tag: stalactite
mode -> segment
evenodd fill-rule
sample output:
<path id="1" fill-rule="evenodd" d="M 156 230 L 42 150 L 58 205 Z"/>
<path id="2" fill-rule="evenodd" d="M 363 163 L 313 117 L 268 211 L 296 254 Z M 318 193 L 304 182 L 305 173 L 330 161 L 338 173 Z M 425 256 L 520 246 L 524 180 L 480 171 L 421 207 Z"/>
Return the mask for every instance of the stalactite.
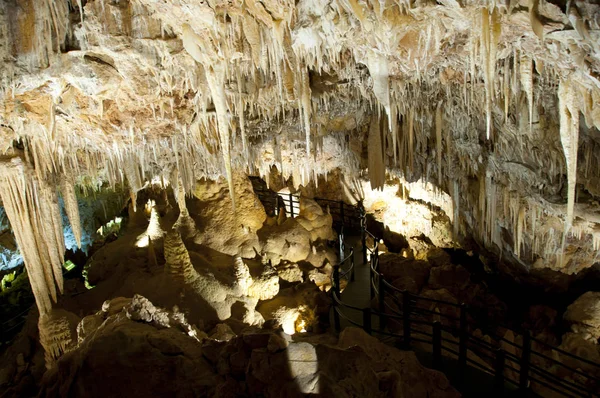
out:
<path id="1" fill-rule="evenodd" d="M 239 95 L 237 108 L 238 112 L 238 117 L 240 121 L 240 125 L 242 145 L 242 149 L 246 162 L 249 163 L 250 161 L 249 157 L 247 140 L 246 135 L 245 107 L 244 105 L 242 85 L 243 82 L 241 74 L 240 68 L 237 68 L 237 75 L 238 97 Z"/>
<path id="2" fill-rule="evenodd" d="M 501 27 L 500 18 L 496 9 L 494 7 L 491 11 L 482 7 L 481 14 L 481 52 L 485 83 L 485 98 L 486 120 L 486 138 L 490 139 L 492 128 L 492 104 L 495 90 L 494 87 L 495 72 L 497 45 L 501 32 Z"/>
<path id="3" fill-rule="evenodd" d="M 442 117 L 441 110 L 442 102 L 440 101 L 437 106 L 436 109 L 435 123 L 436 129 L 436 150 L 437 160 L 438 186 L 441 190 L 442 186 Z"/>
<path id="4" fill-rule="evenodd" d="M 567 211 L 565 223 L 565 234 L 572 225 L 574 209 L 577 172 L 577 159 L 579 136 L 579 111 L 576 97 L 574 91 L 573 84 L 570 79 L 561 81 L 558 90 L 560 122 L 560 135 L 567 168 L 568 192 L 567 207 Z"/>
<path id="5" fill-rule="evenodd" d="M 62 266 L 64 250 L 64 239 L 62 233 L 62 224 L 55 190 L 49 186 L 46 180 L 39 181 L 32 170 L 27 167 L 20 158 L 16 157 L 9 162 L 1 164 L 0 183 L 0 196 L 25 263 L 34 295 L 40 314 L 48 313 L 52 307 L 51 299 L 57 301 L 57 289 L 62 292 L 63 283 L 62 274 Z"/>
<path id="6" fill-rule="evenodd" d="M 375 113 L 371 119 L 368 140 L 368 164 L 371 189 L 382 189 L 385 183 L 385 169 L 381 139 L 380 122 L 378 117 Z"/>
<path id="7" fill-rule="evenodd" d="M 460 188 L 458 180 L 454 180 L 453 183 L 453 197 L 452 195 L 454 211 L 453 222 L 453 231 L 455 239 L 459 237 L 460 219 Z"/>
<path id="8" fill-rule="evenodd" d="M 312 111 L 311 100 L 311 92 L 309 78 L 307 69 L 303 68 L 300 72 L 300 76 L 301 96 L 300 94 L 301 107 L 303 118 L 303 123 L 305 131 L 306 149 L 307 157 L 309 157 L 311 153 L 311 139 L 310 141 L 311 133 L 311 115 Z"/>
<path id="9" fill-rule="evenodd" d="M 65 209 L 78 247 L 81 248 L 81 238 L 82 234 L 80 216 L 78 203 L 74 185 L 70 178 L 64 176 L 61 179 L 61 191 L 65 206 Z"/>
<path id="10" fill-rule="evenodd" d="M 388 124 L 391 130 L 393 124 L 390 103 L 389 71 L 387 56 L 371 51 L 368 55 L 368 64 L 369 72 L 373 81 L 373 92 L 379 103 L 385 109 L 388 119 Z"/>
<path id="11" fill-rule="evenodd" d="M 520 258 L 521 254 L 521 250 L 523 242 L 523 231 L 525 224 L 525 209 L 522 205 L 519 209 L 517 218 L 516 227 L 516 235 L 514 251 L 517 258 Z"/>
<path id="12" fill-rule="evenodd" d="M 533 120 L 533 112 L 534 108 L 533 97 L 533 63 L 532 58 L 527 56 L 521 55 L 520 62 L 520 77 L 521 87 L 523 91 L 527 94 L 527 98 L 529 113 L 529 121 L 530 129 L 532 128 Z"/>
<path id="13" fill-rule="evenodd" d="M 508 121 L 508 117 L 510 102 L 510 64 L 507 58 L 504 63 L 504 107 L 505 121 L 505 125 Z"/>
<path id="14" fill-rule="evenodd" d="M 410 171 L 413 172 L 414 168 L 414 109 L 412 106 L 409 111 L 408 122 L 408 163 Z"/>
<path id="15" fill-rule="evenodd" d="M 539 18 L 538 12 L 539 4 L 539 0 L 529 0 L 528 4 L 530 21 L 532 29 L 537 36 L 542 42 L 544 39 L 544 32 L 543 25 Z"/>
<path id="16" fill-rule="evenodd" d="M 221 60 L 216 49 L 210 39 L 197 34 L 189 25 L 184 24 L 182 40 L 185 50 L 199 63 L 204 65 L 207 81 L 215 107 L 222 155 L 225 167 L 233 210 L 236 208 L 231 163 L 230 134 L 228 116 L 228 111 L 225 90 L 225 61 Z"/>

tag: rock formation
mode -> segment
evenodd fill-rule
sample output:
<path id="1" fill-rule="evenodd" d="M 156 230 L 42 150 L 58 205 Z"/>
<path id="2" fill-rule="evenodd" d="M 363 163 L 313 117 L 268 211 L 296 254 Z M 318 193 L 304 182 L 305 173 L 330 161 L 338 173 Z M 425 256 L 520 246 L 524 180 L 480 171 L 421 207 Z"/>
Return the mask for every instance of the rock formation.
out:
<path id="1" fill-rule="evenodd" d="M 376 339 L 357 329 L 350 329 L 344 332 L 337 343 L 323 344 L 295 340 L 279 330 L 247 331 L 237 336 L 227 326 L 218 328 L 220 332 L 211 336 L 191 336 L 180 323 L 172 322 L 176 314 L 154 307 L 147 299 L 137 296 L 127 302 L 109 303 L 96 316 L 103 316 L 103 323 L 98 323 L 84 336 L 73 350 L 64 355 L 46 376 L 39 396 L 55 396 L 64 390 L 91 397 L 120 394 L 226 396 L 300 396 L 308 393 L 349 397 L 361 395 L 376 396 L 453 397 L 458 395 L 441 373 L 423 368 L 412 352 L 402 352 L 380 343 Z M 96 388 L 89 388 L 91 382 Z"/>

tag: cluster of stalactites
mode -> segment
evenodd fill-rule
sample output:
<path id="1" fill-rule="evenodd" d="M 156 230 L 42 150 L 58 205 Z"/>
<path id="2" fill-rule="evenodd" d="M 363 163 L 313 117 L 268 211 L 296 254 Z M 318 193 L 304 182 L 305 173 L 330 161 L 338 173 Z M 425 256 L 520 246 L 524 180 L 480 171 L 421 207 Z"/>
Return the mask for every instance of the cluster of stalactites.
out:
<path id="1" fill-rule="evenodd" d="M 242 146 L 243 153 L 247 155 L 246 125 L 245 120 L 246 105 L 243 98 L 243 90 L 246 80 L 256 81 L 256 74 L 260 72 L 274 74 L 278 89 L 276 103 L 283 104 L 287 101 L 296 100 L 301 114 L 301 122 L 305 131 L 306 152 L 311 153 L 311 92 L 307 67 L 298 61 L 291 46 L 290 32 L 288 28 L 289 16 L 284 20 L 275 20 L 262 3 L 251 1 L 236 14 L 231 9 L 228 15 L 233 16 L 229 24 L 215 15 L 202 21 L 194 21 L 194 27 L 187 23 L 183 23 L 181 35 L 185 50 L 198 64 L 202 65 L 215 109 L 220 147 L 233 206 L 235 212 L 232 172 L 231 146 L 232 120 L 228 110 L 234 112 L 240 125 Z M 225 84 L 230 81 L 236 82 L 238 101 L 231 101 L 231 106 L 228 106 Z M 248 53 L 251 63 L 234 56 L 244 45 Z M 215 32 L 228 32 L 228 34 L 215 34 Z"/>
<path id="2" fill-rule="evenodd" d="M 56 188 L 51 186 L 51 182 L 45 179 L 39 179 L 20 157 L 14 157 L 11 161 L 1 164 L 0 181 L 0 196 L 25 263 L 38 308 L 41 314 L 48 313 L 52 307 L 51 298 L 55 303 L 57 299 L 57 291 L 62 292 L 63 285 L 62 270 L 63 258 L 65 247 L 62 223 Z M 71 217 L 75 217 L 72 201 L 77 199 L 68 196 L 66 200 L 68 212 Z M 75 227 L 73 231 L 80 231 L 80 227 Z M 73 194 L 74 190 L 67 193 Z"/>

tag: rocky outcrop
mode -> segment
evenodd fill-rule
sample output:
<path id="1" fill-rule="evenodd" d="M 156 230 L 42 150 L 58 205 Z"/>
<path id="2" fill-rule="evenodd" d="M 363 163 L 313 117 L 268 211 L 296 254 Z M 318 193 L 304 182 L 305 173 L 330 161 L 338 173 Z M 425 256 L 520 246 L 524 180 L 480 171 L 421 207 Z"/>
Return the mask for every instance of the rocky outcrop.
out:
<path id="1" fill-rule="evenodd" d="M 350 327 L 343 330 L 339 338 L 338 347 L 343 348 L 358 347 L 368 358 L 380 364 L 382 370 L 376 373 L 381 385 L 386 385 L 388 389 L 388 396 L 399 397 L 459 397 L 460 395 L 450 384 L 442 373 L 424 368 L 418 361 L 414 352 L 393 349 L 370 336 L 360 329 Z"/>
<path id="2" fill-rule="evenodd" d="M 168 327 L 159 320 L 163 314 L 171 320 L 172 313 L 154 308 L 150 303 L 138 297 L 120 311 L 109 316 L 73 350 L 63 356 L 45 376 L 38 396 L 45 397 L 59 396 L 65 392 L 83 397 L 128 396 L 214 396 L 218 397 L 245 396 L 302 396 L 309 394 L 345 397 L 367 396 L 372 397 L 394 396 L 433 397 L 450 397 L 459 396 L 441 373 L 422 368 L 412 352 L 402 352 L 383 344 L 360 330 L 351 328 L 341 333 L 339 343 L 331 345 L 292 340 L 290 336 L 277 330 L 248 331 L 236 337 L 227 327 L 217 327 L 213 338 L 203 337 L 202 343 L 176 327 Z"/>
<path id="3" fill-rule="evenodd" d="M 570 324 L 573 332 L 581 335 L 582 338 L 596 344 L 600 338 L 600 292 L 587 292 L 581 296 L 570 305 L 568 307 L 564 315 L 564 319 Z"/>

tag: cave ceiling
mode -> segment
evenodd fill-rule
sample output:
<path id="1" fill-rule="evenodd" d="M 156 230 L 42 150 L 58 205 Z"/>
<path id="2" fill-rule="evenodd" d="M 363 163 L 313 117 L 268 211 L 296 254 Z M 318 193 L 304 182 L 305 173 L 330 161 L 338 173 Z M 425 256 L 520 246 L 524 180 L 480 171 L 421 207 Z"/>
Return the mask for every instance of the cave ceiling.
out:
<path id="1" fill-rule="evenodd" d="M 41 195 L 53 203 L 56 193 L 44 193 L 59 185 L 61 194 L 73 197 L 73 187 L 126 184 L 133 195 L 156 177 L 181 185 L 189 194 L 199 178 L 231 177 L 234 170 L 267 176 L 272 165 L 286 177 L 294 177 L 294 185 L 305 184 L 336 168 L 351 176 L 366 168 L 374 189 L 385 183 L 386 171 L 410 181 L 427 180 L 452 196 L 455 211 L 464 222 L 457 231 L 476 235 L 485 245 L 506 249 L 530 265 L 543 258 L 543 266 L 575 272 L 595 262 L 594 252 L 600 245 L 600 216 L 595 198 L 600 196 L 600 5 L 597 1 L 317 0 L 138 0 L 134 1 L 102 0 L 11 0 L 0 2 L 0 154 L 1 158 L 0 193 L 11 223 L 30 224 L 23 212 L 39 207 L 32 198 Z M 61 247 L 58 235 L 55 242 L 28 257 L 55 258 Z M 582 241 L 572 252 L 586 259 L 585 265 L 565 255 L 570 238 Z M 16 238 L 20 244 L 35 238 L 44 227 L 32 225 L 30 235 Z M 49 209 L 39 211 L 49 220 L 57 216 Z"/>

